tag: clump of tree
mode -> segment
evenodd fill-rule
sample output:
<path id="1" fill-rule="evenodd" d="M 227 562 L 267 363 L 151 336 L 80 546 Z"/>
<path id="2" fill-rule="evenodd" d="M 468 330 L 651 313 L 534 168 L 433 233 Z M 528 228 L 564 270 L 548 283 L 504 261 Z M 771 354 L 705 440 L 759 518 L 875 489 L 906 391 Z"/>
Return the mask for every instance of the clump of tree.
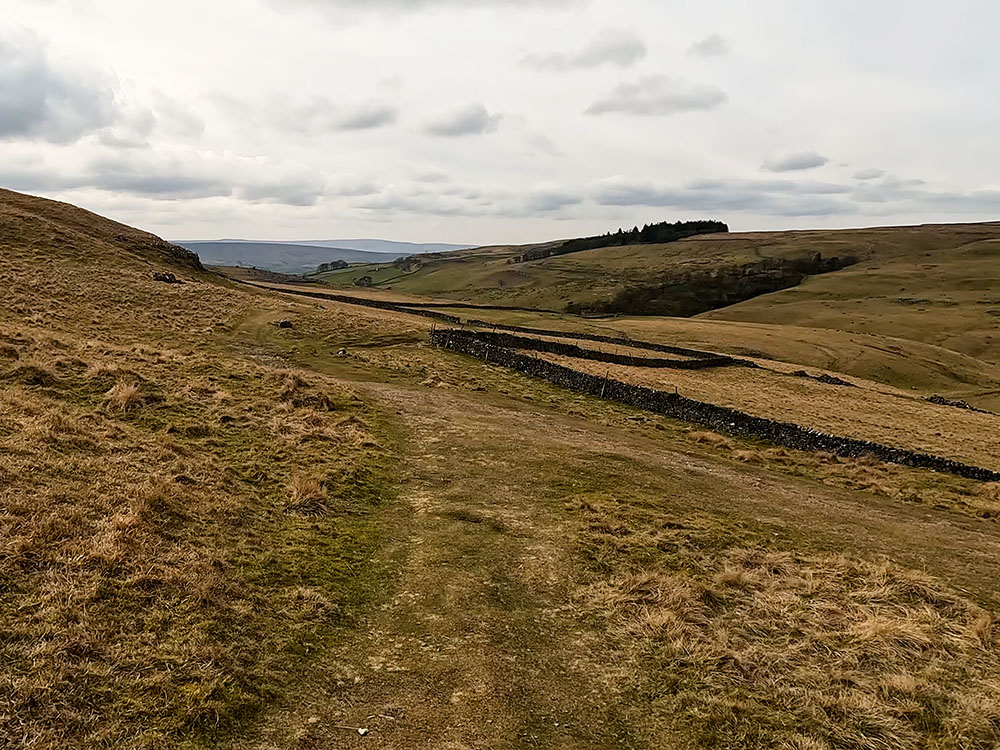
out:
<path id="1" fill-rule="evenodd" d="M 317 267 L 314 273 L 320 274 L 347 268 L 349 264 L 346 261 L 338 259 L 327 263 L 323 263 L 318 266 Z"/>
<path id="2" fill-rule="evenodd" d="M 809 275 L 834 272 L 859 262 L 852 256 L 839 256 L 825 259 L 819 251 L 791 258 L 769 257 L 745 264 L 682 271 L 667 274 L 647 284 L 622 288 L 613 298 L 588 302 L 570 302 L 565 309 L 570 314 L 614 314 L 688 317 L 798 285 Z"/>
<path id="3" fill-rule="evenodd" d="M 644 225 L 641 229 L 636 226 L 631 231 L 619 228 L 617 232 L 598 236 L 569 240 L 555 247 L 550 246 L 527 251 L 518 259 L 520 262 L 539 259 L 556 255 L 602 248 L 641 244 L 658 244 L 667 243 L 702 234 L 725 233 L 729 231 L 728 225 L 723 222 L 711 220 L 665 222 Z"/>

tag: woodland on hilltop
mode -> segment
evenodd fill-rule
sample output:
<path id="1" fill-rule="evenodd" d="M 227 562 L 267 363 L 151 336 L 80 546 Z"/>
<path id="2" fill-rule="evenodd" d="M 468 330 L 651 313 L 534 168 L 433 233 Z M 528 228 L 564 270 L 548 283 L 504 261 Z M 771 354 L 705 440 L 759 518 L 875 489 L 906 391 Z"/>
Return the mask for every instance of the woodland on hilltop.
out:
<path id="1" fill-rule="evenodd" d="M 673 242 L 688 237 L 704 234 L 725 233 L 729 231 L 728 225 L 720 221 L 708 220 L 665 222 L 644 225 L 641 230 L 637 226 L 630 230 L 626 231 L 619 228 L 617 232 L 603 235 L 569 240 L 555 247 L 540 248 L 527 251 L 519 258 L 515 258 L 513 262 L 523 262 L 552 256 L 601 248 L 641 244 L 657 244 Z"/>

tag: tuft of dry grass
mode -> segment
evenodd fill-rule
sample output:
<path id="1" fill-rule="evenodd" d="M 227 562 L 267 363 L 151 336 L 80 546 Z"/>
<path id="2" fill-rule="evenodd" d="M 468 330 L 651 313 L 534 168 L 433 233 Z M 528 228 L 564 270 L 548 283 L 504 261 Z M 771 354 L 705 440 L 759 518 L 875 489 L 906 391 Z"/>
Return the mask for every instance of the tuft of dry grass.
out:
<path id="1" fill-rule="evenodd" d="M 290 480 L 288 488 L 290 501 L 286 506 L 287 512 L 300 515 L 311 516 L 324 515 L 329 512 L 327 501 L 327 493 L 322 481 L 314 476 L 296 475 Z"/>
<path id="2" fill-rule="evenodd" d="M 104 395 L 104 403 L 109 407 L 124 413 L 137 409 L 143 404 L 143 398 L 140 386 L 135 383 L 120 380 Z"/>

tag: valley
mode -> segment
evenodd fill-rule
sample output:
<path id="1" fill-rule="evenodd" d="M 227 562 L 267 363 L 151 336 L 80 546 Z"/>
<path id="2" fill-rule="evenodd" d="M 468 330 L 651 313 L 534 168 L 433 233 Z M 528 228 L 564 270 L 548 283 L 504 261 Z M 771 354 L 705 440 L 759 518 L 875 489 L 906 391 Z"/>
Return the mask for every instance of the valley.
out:
<path id="1" fill-rule="evenodd" d="M 0 687 L 0 734 L 26 747 L 440 748 L 587 747 L 986 748 L 1000 739 L 1000 485 L 926 469 L 782 446 L 564 388 L 489 360 L 431 345 L 431 332 L 519 327 L 550 332 L 522 336 L 617 356 L 692 359 L 643 343 L 725 355 L 757 365 L 683 369 L 633 366 L 525 348 L 517 353 L 593 374 L 831 433 L 922 451 L 999 471 L 1000 367 L 989 342 L 998 321 L 989 311 L 994 224 L 768 235 L 767 257 L 856 257 L 858 262 L 777 291 L 691 317 L 568 315 L 566 302 L 604 299 L 635 281 L 686 269 L 760 261 L 764 237 L 737 235 L 588 251 L 511 264 L 519 248 L 472 250 L 443 255 L 385 285 L 362 290 L 335 273 L 309 285 L 239 272 L 237 281 L 205 269 L 195 256 L 155 237 L 67 205 L 2 190 L 0 200 L 0 623 L 5 670 Z M 934 395 L 966 401 L 978 411 L 928 401 Z M 180 284 L 152 278 L 169 271 Z"/>

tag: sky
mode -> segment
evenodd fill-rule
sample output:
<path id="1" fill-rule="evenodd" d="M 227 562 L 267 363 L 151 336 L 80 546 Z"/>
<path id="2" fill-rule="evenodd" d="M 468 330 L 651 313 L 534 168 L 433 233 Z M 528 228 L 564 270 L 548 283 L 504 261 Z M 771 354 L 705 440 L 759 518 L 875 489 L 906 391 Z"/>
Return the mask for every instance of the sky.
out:
<path id="1" fill-rule="evenodd" d="M 172 0 L 168 4 L 127 0 L 4 0 L 0 24 L 0 186 L 64 200 L 172 239 L 242 238 L 295 240 L 356 237 L 471 244 L 521 243 L 592 234 L 660 221 L 718 219 L 738 231 L 1000 220 L 1000 60 L 995 41 L 1000 5 L 986 1 L 864 0 L 360 0 Z"/>

